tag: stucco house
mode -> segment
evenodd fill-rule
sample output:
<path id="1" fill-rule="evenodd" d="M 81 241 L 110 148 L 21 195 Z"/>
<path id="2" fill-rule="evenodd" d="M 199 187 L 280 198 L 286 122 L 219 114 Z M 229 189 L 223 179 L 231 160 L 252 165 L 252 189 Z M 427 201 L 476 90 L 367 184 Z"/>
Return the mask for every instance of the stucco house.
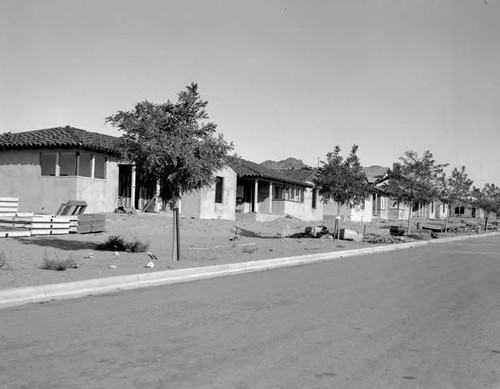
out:
<path id="1" fill-rule="evenodd" d="M 0 134 L 0 196 L 19 197 L 19 211 L 54 213 L 62 202 L 69 200 L 85 200 L 88 204 L 87 212 L 101 212 L 114 210 L 117 206 L 120 163 L 117 142 L 119 138 L 66 126 L 25 132 Z"/>
<path id="2" fill-rule="evenodd" d="M 239 158 L 230 158 L 226 167 L 215 174 L 215 182 L 212 186 L 190 193 L 184 194 L 180 202 L 180 215 L 187 217 L 193 217 L 205 219 L 216 219 L 235 220 L 238 214 L 250 214 L 258 221 L 266 221 L 285 216 L 291 216 L 307 221 L 321 221 L 323 217 L 322 205 L 318 200 L 318 192 L 312 180 L 314 175 L 313 169 L 298 169 L 279 171 L 266 168 L 256 163 Z"/>
<path id="3" fill-rule="evenodd" d="M 182 216 L 193 217 L 204 219 L 212 219 L 235 220 L 236 204 L 236 192 L 237 174 L 231 167 L 227 166 L 215 174 L 215 182 L 212 186 L 190 193 L 184 194 L 180 202 L 180 213 Z"/>
<path id="4" fill-rule="evenodd" d="M 318 190 L 313 181 L 315 173 L 311 168 L 284 170 L 272 170 L 251 161 L 235 158 L 228 163 L 237 175 L 236 190 L 236 213 L 252 213 L 259 222 L 289 215 L 307 221 L 323 221 L 323 205 L 319 199 Z"/>
<path id="5" fill-rule="evenodd" d="M 143 209 L 153 199 L 157 198 L 160 191 L 158 183 L 149 181 L 131 164 L 120 160 L 120 138 L 67 126 L 25 132 L 0 134 L 0 197 L 19 197 L 19 211 L 54 213 L 62 203 L 71 200 L 82 200 L 88 202 L 87 213 L 112 212 L 119 206 Z M 255 212 L 257 220 L 265 220 L 281 216 L 289 215 L 306 220 L 323 220 L 322 206 L 317 199 L 317 192 L 312 181 L 308 181 L 311 171 L 298 170 L 286 173 L 270 170 L 248 161 L 233 158 L 227 167 L 216 173 L 215 183 L 210 187 L 183 196 L 181 203 L 181 215 L 201 218 L 234 220 L 237 212 Z M 166 199 L 160 199 L 160 208 L 166 209 Z"/>

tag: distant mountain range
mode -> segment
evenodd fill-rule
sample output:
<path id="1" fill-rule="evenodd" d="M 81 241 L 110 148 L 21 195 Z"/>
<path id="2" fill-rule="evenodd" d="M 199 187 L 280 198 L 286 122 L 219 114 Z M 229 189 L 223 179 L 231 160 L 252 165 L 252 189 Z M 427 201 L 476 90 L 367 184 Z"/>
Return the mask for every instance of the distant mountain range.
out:
<path id="1" fill-rule="evenodd" d="M 304 161 L 291 157 L 284 160 L 278 161 L 267 160 L 259 164 L 269 169 L 277 170 L 300 169 L 304 167 L 310 167 L 302 162 Z"/>

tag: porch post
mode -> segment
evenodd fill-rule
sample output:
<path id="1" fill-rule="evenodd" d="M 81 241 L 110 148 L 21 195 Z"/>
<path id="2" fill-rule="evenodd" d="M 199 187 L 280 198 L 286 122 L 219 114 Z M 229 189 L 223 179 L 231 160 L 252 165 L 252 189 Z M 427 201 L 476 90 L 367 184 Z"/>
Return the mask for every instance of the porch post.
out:
<path id="1" fill-rule="evenodd" d="M 93 154 L 91 154 L 91 178 L 95 178 L 95 155 Z"/>
<path id="2" fill-rule="evenodd" d="M 273 185 L 271 181 L 269 183 L 269 214 L 272 214 L 272 210 L 273 192 Z"/>
<path id="3" fill-rule="evenodd" d="M 80 167 L 80 152 L 76 152 L 76 157 L 75 172 L 75 176 L 77 176 L 79 175 Z"/>
<path id="4" fill-rule="evenodd" d="M 161 181 L 157 180 L 155 191 L 155 208 L 154 212 L 157 213 L 161 212 L 160 211 L 160 182 Z"/>
<path id="5" fill-rule="evenodd" d="M 258 179 L 255 179 L 254 186 L 254 190 L 253 207 L 253 211 L 256 213 L 258 213 Z"/>
<path id="6" fill-rule="evenodd" d="M 56 161 L 55 172 L 55 176 L 60 176 L 60 152 L 56 152 Z"/>
<path id="7" fill-rule="evenodd" d="M 378 216 L 378 193 L 375 193 L 375 203 L 373 209 L 374 209 L 373 216 Z"/>
<path id="8" fill-rule="evenodd" d="M 134 164 L 132 167 L 131 187 L 130 201 L 131 201 L 130 207 L 135 208 L 135 202 L 136 182 L 136 168 Z"/>

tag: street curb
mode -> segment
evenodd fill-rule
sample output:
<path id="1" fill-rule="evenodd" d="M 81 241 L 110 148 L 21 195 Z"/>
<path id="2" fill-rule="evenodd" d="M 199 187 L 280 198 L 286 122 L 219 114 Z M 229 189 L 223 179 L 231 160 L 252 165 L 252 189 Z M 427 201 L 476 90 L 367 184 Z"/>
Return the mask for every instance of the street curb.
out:
<path id="1" fill-rule="evenodd" d="M 144 273 L 110 277 L 63 283 L 24 287 L 0 290 L 0 309 L 31 303 L 38 303 L 58 299 L 67 299 L 113 292 L 123 290 L 129 290 L 205 279 L 249 272 L 259 271 L 283 267 L 295 266 L 355 256 L 394 251 L 431 244 L 452 242 L 467 239 L 488 237 L 500 235 L 500 231 L 482 234 L 438 239 L 430 241 L 422 241 L 341 251 L 271 259 L 184 269 L 169 270 L 152 273 Z"/>

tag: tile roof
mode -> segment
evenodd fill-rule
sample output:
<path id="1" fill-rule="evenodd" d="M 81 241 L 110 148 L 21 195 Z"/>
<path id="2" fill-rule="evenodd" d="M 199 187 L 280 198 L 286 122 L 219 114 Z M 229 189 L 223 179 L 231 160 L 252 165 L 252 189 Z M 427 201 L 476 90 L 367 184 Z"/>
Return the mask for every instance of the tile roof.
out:
<path id="1" fill-rule="evenodd" d="M 119 143 L 121 138 L 94 132 L 90 132 L 76 128 L 68 126 L 15 133 L 6 132 L 0 135 L 0 151 L 4 150 L 8 150 L 52 148 L 75 148 L 84 150 L 101 152 L 111 154 L 118 155 L 120 150 Z"/>
<path id="2" fill-rule="evenodd" d="M 285 171 L 272 170 L 256 163 L 239 158 L 231 158 L 228 162 L 230 166 L 237 174 L 240 178 L 256 178 L 267 179 L 279 182 L 299 185 L 304 186 L 313 187 L 314 185 L 311 180 L 306 179 L 310 176 L 310 170 L 307 175 L 300 171 L 305 169 L 300 169 Z"/>
<path id="3" fill-rule="evenodd" d="M 317 176 L 316 171 L 313 169 L 308 167 L 304 167 L 299 169 L 294 169 L 280 170 L 280 172 L 290 178 L 295 179 L 302 181 L 306 181 L 312 183 Z"/>

